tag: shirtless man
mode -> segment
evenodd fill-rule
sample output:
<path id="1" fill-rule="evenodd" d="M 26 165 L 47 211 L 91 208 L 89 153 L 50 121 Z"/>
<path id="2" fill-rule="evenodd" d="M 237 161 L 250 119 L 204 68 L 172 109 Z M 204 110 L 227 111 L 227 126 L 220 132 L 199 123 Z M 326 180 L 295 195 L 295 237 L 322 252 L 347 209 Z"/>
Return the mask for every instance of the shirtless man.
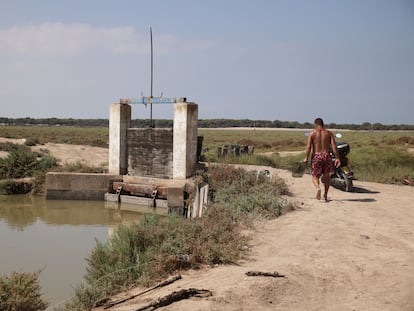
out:
<path id="1" fill-rule="evenodd" d="M 332 159 L 329 153 L 329 148 L 331 145 L 335 158 L 335 166 L 339 167 L 341 163 L 340 162 L 336 145 L 334 136 L 330 131 L 325 129 L 323 120 L 320 117 L 314 120 L 314 130 L 309 134 L 306 149 L 306 156 L 303 162 L 307 163 L 312 149 L 312 180 L 316 190 L 316 199 L 321 200 L 320 178 L 323 174 L 324 178 L 324 198 L 327 203 L 328 200 L 328 192 L 330 185 L 330 176 L 333 168 L 332 163 Z"/>

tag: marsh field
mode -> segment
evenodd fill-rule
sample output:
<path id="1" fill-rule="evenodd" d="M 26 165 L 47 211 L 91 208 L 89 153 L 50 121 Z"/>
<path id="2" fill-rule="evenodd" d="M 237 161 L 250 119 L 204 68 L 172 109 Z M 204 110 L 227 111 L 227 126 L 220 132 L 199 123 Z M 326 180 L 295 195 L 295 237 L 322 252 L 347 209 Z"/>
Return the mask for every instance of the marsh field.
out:
<path id="1" fill-rule="evenodd" d="M 229 163 L 263 165 L 288 169 L 295 163 L 303 159 L 303 154 L 299 152 L 304 150 L 306 142 L 305 130 L 291 129 L 237 128 L 224 128 L 220 129 L 199 129 L 199 135 L 204 137 L 203 146 L 203 160 L 210 162 L 225 162 Z M 414 131 L 361 131 L 333 130 L 334 133 L 342 133 L 342 138 L 338 140 L 350 143 L 351 149 L 349 157 L 351 166 L 355 173 L 356 178 L 363 181 L 368 181 L 400 184 L 413 183 L 414 175 Z M 93 128 L 70 127 L 4 126 L 0 128 L 0 137 L 17 139 L 26 138 L 40 145 L 47 143 L 85 145 L 104 148 L 108 148 L 108 128 L 101 127 Z M 237 157 L 217 158 L 217 147 L 227 144 L 254 145 L 255 149 L 254 155 Z M 98 152 L 94 148 L 92 152 Z"/>

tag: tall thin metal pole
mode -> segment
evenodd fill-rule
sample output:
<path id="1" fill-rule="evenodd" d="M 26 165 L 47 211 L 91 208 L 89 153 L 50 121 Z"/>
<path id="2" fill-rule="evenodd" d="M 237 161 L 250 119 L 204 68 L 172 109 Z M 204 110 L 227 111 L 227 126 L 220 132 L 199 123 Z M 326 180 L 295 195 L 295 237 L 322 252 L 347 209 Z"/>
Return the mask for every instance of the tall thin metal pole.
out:
<path id="1" fill-rule="evenodd" d="M 151 100 L 150 107 L 150 127 L 154 127 L 153 122 L 152 116 L 153 114 L 152 97 L 153 99 L 153 42 L 152 31 L 152 27 L 150 27 L 150 35 L 151 53 L 151 85 L 150 96 Z"/>

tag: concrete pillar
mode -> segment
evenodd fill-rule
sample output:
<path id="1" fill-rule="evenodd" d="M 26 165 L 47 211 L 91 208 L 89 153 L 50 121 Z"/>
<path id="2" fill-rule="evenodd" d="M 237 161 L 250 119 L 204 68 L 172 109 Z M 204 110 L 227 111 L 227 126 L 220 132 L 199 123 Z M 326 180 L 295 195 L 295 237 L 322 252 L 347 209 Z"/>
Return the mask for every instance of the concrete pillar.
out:
<path id="1" fill-rule="evenodd" d="M 127 174 L 128 166 L 127 139 L 127 131 L 130 125 L 131 117 L 131 106 L 127 104 L 123 104 L 115 103 L 110 106 L 109 131 L 109 173 L 112 174 L 121 174 L 119 175 Z"/>
<path id="2" fill-rule="evenodd" d="M 184 179 L 191 176 L 195 173 L 197 160 L 197 140 L 198 118 L 198 104 L 185 102 L 174 104 L 173 144 L 173 179 Z"/>

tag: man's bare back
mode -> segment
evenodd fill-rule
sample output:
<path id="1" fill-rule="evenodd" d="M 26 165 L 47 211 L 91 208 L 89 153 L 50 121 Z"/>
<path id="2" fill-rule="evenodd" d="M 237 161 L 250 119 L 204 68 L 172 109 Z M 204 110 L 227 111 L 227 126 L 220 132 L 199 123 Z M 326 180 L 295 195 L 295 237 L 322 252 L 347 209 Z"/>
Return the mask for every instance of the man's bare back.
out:
<path id="1" fill-rule="evenodd" d="M 315 153 L 329 152 L 329 149 L 330 145 L 335 145 L 335 143 L 333 135 L 330 131 L 325 129 L 326 128 L 320 128 L 313 130 L 310 134 L 311 146 L 314 154 Z"/>

